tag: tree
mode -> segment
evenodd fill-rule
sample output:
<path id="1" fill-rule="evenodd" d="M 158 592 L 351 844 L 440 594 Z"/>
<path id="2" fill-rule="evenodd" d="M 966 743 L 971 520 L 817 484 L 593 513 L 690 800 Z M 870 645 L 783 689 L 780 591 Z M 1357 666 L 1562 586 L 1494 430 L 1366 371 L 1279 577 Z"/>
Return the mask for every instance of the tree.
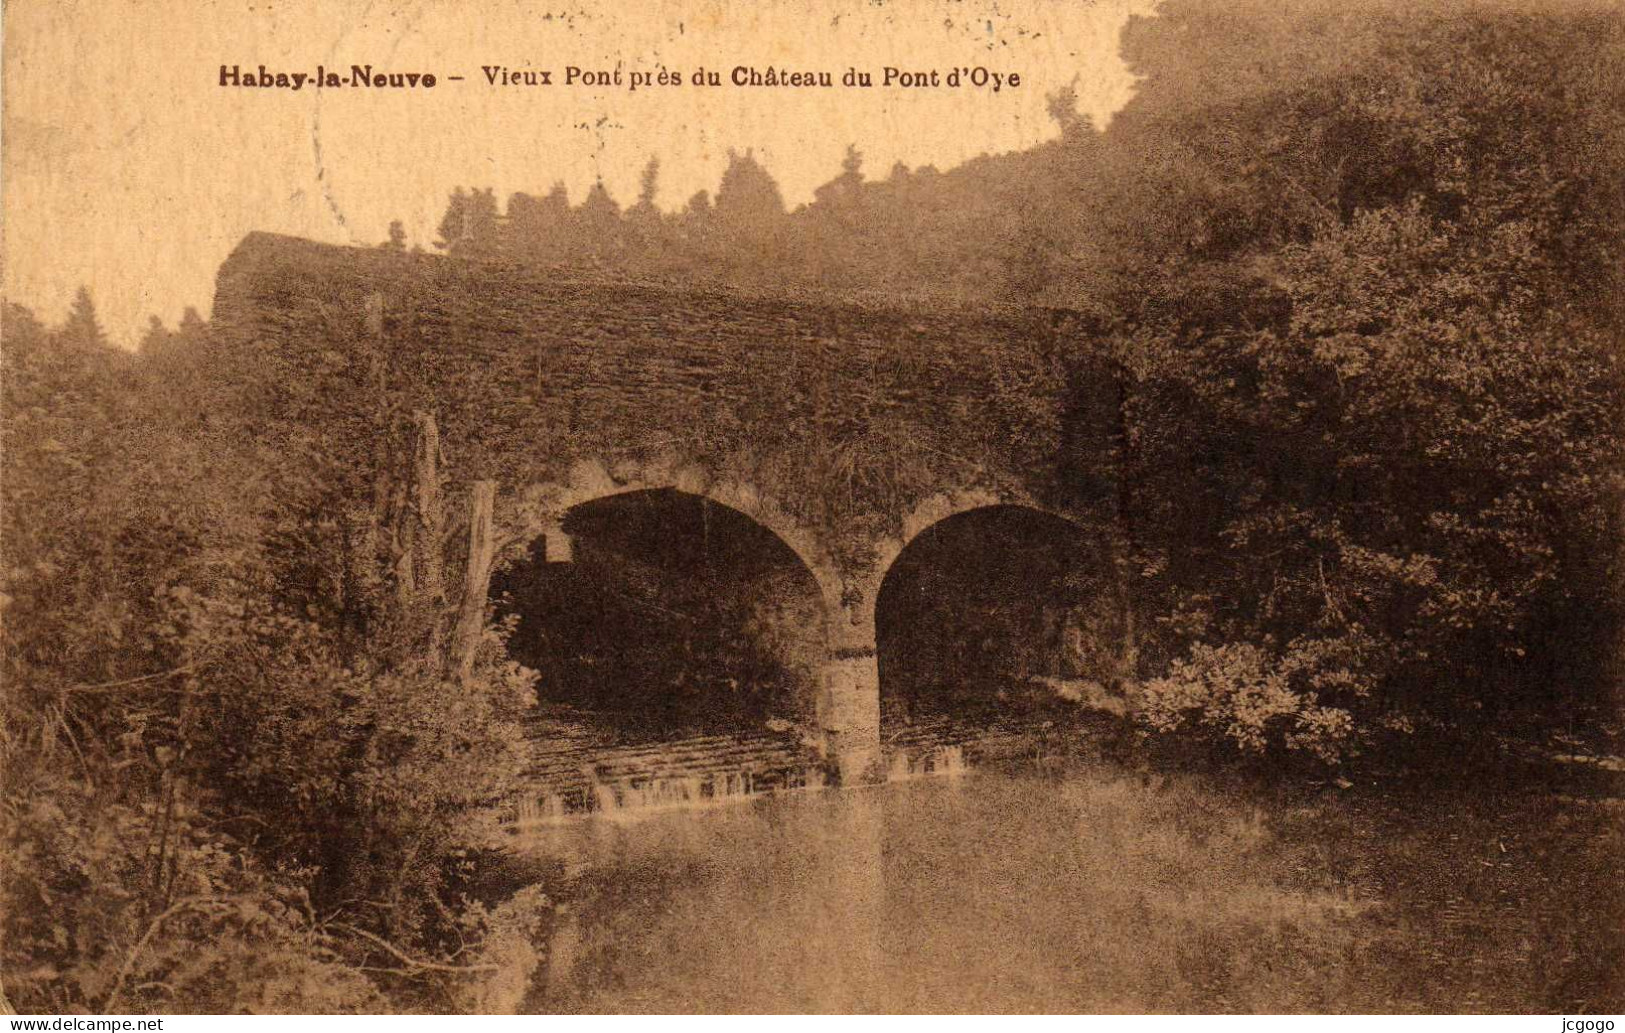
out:
<path id="1" fill-rule="evenodd" d="M 1307 4 L 1288 15 L 1212 21 L 1203 4 L 1171 6 L 1166 24 L 1131 32 L 1130 53 L 1157 56 L 1140 99 L 1122 117 L 1134 131 L 1115 142 L 1147 175 L 1112 189 L 1099 202 L 1108 260 L 1104 304 L 1123 328 L 1118 347 L 1136 382 L 1130 402 L 1137 524 L 1146 551 L 1143 608 L 1161 614 L 1163 662 L 1145 690 L 1148 722 L 1259 751 L 1299 750 L 1332 760 L 1404 733 L 1476 737 L 1487 728 L 1537 735 L 1557 721 L 1591 722 L 1609 706 L 1604 673 L 1621 618 L 1609 568 L 1620 538 L 1622 384 L 1612 308 L 1594 303 L 1613 268 L 1594 256 L 1617 245 L 1618 175 L 1596 175 L 1569 134 L 1590 123 L 1596 97 L 1620 97 L 1625 79 L 1580 55 L 1580 38 L 1611 36 L 1586 12 L 1534 20 L 1491 12 L 1412 14 L 1405 25 Z M 1304 49 L 1329 22 L 1338 26 L 1359 60 Z M 1181 56 L 1201 29 L 1200 56 Z"/>
<path id="2" fill-rule="evenodd" d="M 149 324 L 138 346 L 139 352 L 144 355 L 152 355 L 160 353 L 166 350 L 172 342 L 172 334 L 157 315 L 151 315 L 149 319 Z"/>
<path id="3" fill-rule="evenodd" d="M 862 155 L 854 145 L 849 144 L 842 162 L 842 173 L 814 190 L 815 205 L 827 209 L 849 207 L 857 201 L 863 181 L 862 170 Z"/>
<path id="4" fill-rule="evenodd" d="M 658 193 L 660 163 L 657 156 L 651 156 L 641 175 L 638 202 L 626 210 L 624 232 L 626 248 L 625 263 L 631 268 L 643 273 L 665 270 L 674 258 L 675 244 L 670 238 L 668 222 L 656 206 L 655 199 Z"/>
<path id="5" fill-rule="evenodd" d="M 783 199 L 777 183 L 748 149 L 743 155 L 730 148 L 728 165 L 721 178 L 717 191 L 714 206 L 716 217 L 735 234 L 743 236 L 759 236 L 773 233 L 785 214 Z"/>
<path id="6" fill-rule="evenodd" d="M 493 188 L 469 190 L 459 187 L 452 194 L 446 211 L 439 225 L 436 247 L 454 254 L 487 251 L 497 246 L 500 219 Z"/>
<path id="7" fill-rule="evenodd" d="M 735 282 L 754 283 L 766 277 L 779 278 L 792 262 L 787 238 L 791 228 L 778 184 L 748 150 L 743 154 L 729 150 L 729 163 L 720 180 L 711 213 L 712 249 L 703 267 L 713 276 L 718 275 Z"/>
<path id="8" fill-rule="evenodd" d="M 1092 127 L 1090 120 L 1078 109 L 1077 77 L 1072 81 L 1046 96 L 1046 111 L 1059 126 L 1065 138 L 1090 131 Z"/>
<path id="9" fill-rule="evenodd" d="M 88 287 L 82 286 L 76 291 L 67 319 L 60 333 L 63 340 L 72 346 L 84 348 L 105 348 L 108 342 L 99 321 Z"/>
<path id="10" fill-rule="evenodd" d="M 572 212 L 575 232 L 582 254 L 590 261 L 601 264 L 615 262 L 624 247 L 624 228 L 620 209 L 601 180 L 597 180 L 579 207 Z"/>
<path id="11" fill-rule="evenodd" d="M 640 176 L 640 189 L 637 202 L 629 212 L 638 212 L 644 214 L 656 213 L 655 198 L 658 192 L 660 162 L 657 156 L 651 156 Z"/>
<path id="12" fill-rule="evenodd" d="M 442 250 L 451 251 L 457 243 L 468 235 L 470 224 L 470 202 L 468 193 L 461 187 L 457 187 L 450 196 L 447 209 L 437 229 L 438 237 L 434 243 L 435 247 Z"/>

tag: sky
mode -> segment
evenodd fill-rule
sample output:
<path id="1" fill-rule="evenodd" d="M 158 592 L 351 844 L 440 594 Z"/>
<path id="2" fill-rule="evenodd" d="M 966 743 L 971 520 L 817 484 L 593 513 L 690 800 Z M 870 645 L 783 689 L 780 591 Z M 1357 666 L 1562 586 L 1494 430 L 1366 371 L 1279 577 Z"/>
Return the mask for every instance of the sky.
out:
<path id="1" fill-rule="evenodd" d="M 0 78 L 0 205 L 4 206 L 3 291 L 49 323 L 61 320 L 78 285 L 88 285 L 111 338 L 132 347 L 152 314 L 173 325 L 189 304 L 208 316 L 216 269 L 245 234 L 258 229 L 338 243 L 376 245 L 400 218 L 411 242 L 430 247 L 449 192 L 458 185 L 543 193 L 562 181 L 576 203 L 599 178 L 623 206 L 635 201 L 641 171 L 652 155 L 660 158 L 658 206 L 675 211 L 700 189 L 714 190 L 732 149 L 749 150 L 773 173 L 792 209 L 838 173 L 848 143 L 862 151 L 866 176 L 883 178 L 895 163 L 948 169 L 978 155 L 1026 149 L 1059 132 L 1045 109 L 1046 95 L 1074 83 L 1081 109 L 1101 127 L 1131 97 L 1135 82 L 1118 57 L 1117 37 L 1130 15 L 1150 13 L 1155 0 L 657 0 L 597 5 L 541 0 L 5 0 Z M 221 87 L 220 68 L 313 73 L 319 64 L 348 77 L 351 65 L 437 75 L 433 89 Z M 853 68 L 876 76 L 871 89 L 810 89 L 733 86 L 727 82 L 737 66 L 842 74 Z M 880 76 L 885 65 L 908 71 L 985 68 L 1006 78 L 1002 86 L 885 87 Z M 491 86 L 481 66 L 551 70 L 550 86 Z M 567 67 L 621 73 L 621 85 L 564 84 Z M 655 76 L 663 69 L 681 75 L 683 85 L 630 88 L 632 71 Z M 722 73 L 723 87 L 694 86 L 691 77 L 699 68 Z"/>

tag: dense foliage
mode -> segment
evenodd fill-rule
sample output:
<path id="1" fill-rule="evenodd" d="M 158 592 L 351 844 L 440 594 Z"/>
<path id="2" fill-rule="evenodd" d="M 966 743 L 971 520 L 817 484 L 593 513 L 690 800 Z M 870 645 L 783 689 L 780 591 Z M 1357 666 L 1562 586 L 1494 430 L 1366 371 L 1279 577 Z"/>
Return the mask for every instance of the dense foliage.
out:
<path id="1" fill-rule="evenodd" d="M 1606 723 L 1617 707 L 1621 569 L 1622 283 L 1620 204 L 1625 197 L 1625 39 L 1617 9 L 1535 16 L 1491 9 L 1382 16 L 1309 8 L 1289 17 L 1243 8 L 1248 34 L 1232 35 L 1238 12 L 1171 3 L 1159 19 L 1130 29 L 1126 52 L 1150 74 L 1141 96 L 1123 116 L 1121 153 L 1140 173 L 1101 195 L 1094 248 L 1118 257 L 1076 277 L 1079 303 L 1107 313 L 1135 382 L 1130 449 L 1145 572 L 1143 606 L 1162 623 L 1168 665 L 1146 684 L 1146 717 L 1158 729 L 1206 728 L 1249 749 L 1303 748 L 1331 760 L 1396 732 L 1541 731 Z M 1330 36 L 1342 41 L 1334 55 L 1314 43 Z M 1147 190 L 1164 199 L 1153 207 L 1133 200 Z"/>
<path id="2" fill-rule="evenodd" d="M 1108 349 L 1124 372 L 1123 507 L 1131 534 L 1116 560 L 1131 604 L 1134 702 L 1147 730 L 1240 751 L 1343 763 L 1378 746 L 1608 729 L 1619 704 L 1625 458 L 1625 27 L 1616 8 L 1577 5 L 1538 15 L 1499 5 L 1406 6 L 1168 1 L 1157 18 L 1132 23 L 1123 45 L 1142 82 L 1137 98 L 1102 132 L 1056 101 L 1061 136 L 1029 152 L 864 180 L 857 151 L 810 205 L 789 213 L 765 168 L 739 154 L 718 189 L 668 216 L 654 207 L 658 165 L 624 212 L 600 185 L 584 201 L 458 191 L 439 232 L 452 259 L 591 264 L 639 275 L 1022 300 L 1075 311 L 1080 356 Z M 155 325 L 138 356 L 108 346 L 85 293 L 58 329 L 11 305 L 4 310 L 3 535 L 4 993 L 23 1010 L 311 1011 L 492 1006 L 525 954 L 544 902 L 529 894 L 491 911 L 466 895 L 518 761 L 517 717 L 535 676 L 510 661 L 499 629 L 485 629 L 469 677 L 450 658 L 471 486 L 422 473 L 424 395 L 372 375 L 363 330 L 335 324 L 331 349 L 282 356 L 220 350 L 194 315 L 173 332 Z"/>
<path id="3" fill-rule="evenodd" d="M 245 380 L 193 320 L 139 357 L 107 347 L 83 294 L 68 324 L 52 333 L 15 306 L 5 310 L 5 889 L 4 992 L 23 1011 L 326 1011 L 465 1006 L 489 987 L 493 964 L 480 945 L 508 943 L 507 929 L 539 920 L 539 901 L 526 897 L 494 913 L 463 898 L 478 851 L 494 842 L 494 818 L 518 765 L 516 713 L 526 702 L 531 680 L 488 638 L 473 678 L 459 683 L 422 644 L 426 626 L 445 622 L 437 607 L 384 599 L 376 567 L 334 552 L 333 470 L 305 463 L 296 434 L 329 435 L 336 427 L 279 425 L 233 405 Z M 314 442 L 332 463 L 355 459 Z M 367 472 L 384 480 L 396 472 L 382 464 Z"/>

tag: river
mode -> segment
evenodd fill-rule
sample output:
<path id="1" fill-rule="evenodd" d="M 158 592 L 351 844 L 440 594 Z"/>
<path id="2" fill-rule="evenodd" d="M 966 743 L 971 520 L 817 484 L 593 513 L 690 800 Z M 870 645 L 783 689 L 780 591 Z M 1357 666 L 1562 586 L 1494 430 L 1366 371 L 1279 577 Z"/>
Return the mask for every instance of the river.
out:
<path id="1" fill-rule="evenodd" d="M 1543 789 L 1511 794 L 1427 795 L 1373 786 L 1281 797 L 1114 769 L 1005 767 L 855 789 L 788 792 L 689 810 L 596 816 L 535 827 L 523 834 L 523 850 L 562 865 L 563 910 L 525 1004 L 540 1012 L 848 1012 L 1605 1011 L 1625 997 L 1618 931 L 1625 910 L 1619 801 L 1565 797 Z"/>

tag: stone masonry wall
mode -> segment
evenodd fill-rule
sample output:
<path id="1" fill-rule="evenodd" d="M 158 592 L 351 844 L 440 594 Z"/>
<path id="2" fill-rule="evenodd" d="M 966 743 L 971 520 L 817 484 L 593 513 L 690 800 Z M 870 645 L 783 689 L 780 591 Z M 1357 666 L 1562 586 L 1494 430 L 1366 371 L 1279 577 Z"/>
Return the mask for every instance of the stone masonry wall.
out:
<path id="1" fill-rule="evenodd" d="M 441 414 L 453 474 L 558 480 L 569 465 L 588 457 L 613 470 L 617 460 L 665 455 L 758 490 L 826 536 L 837 555 L 898 532 L 903 515 L 942 491 L 982 491 L 999 497 L 1041 499 L 1051 495 L 1063 443 L 1063 408 L 1080 395 L 1051 314 L 1043 311 L 962 311 L 911 303 L 863 304 L 829 298 L 742 294 L 697 286 L 641 283 L 574 272 L 470 263 L 433 256 L 334 246 L 258 233 L 247 236 L 219 272 L 214 317 L 224 339 L 274 355 L 299 348 L 342 352 L 361 337 L 369 297 L 381 296 L 390 376 L 414 385 Z M 1094 390 L 1102 448 L 1110 431 L 1112 392 Z"/>

